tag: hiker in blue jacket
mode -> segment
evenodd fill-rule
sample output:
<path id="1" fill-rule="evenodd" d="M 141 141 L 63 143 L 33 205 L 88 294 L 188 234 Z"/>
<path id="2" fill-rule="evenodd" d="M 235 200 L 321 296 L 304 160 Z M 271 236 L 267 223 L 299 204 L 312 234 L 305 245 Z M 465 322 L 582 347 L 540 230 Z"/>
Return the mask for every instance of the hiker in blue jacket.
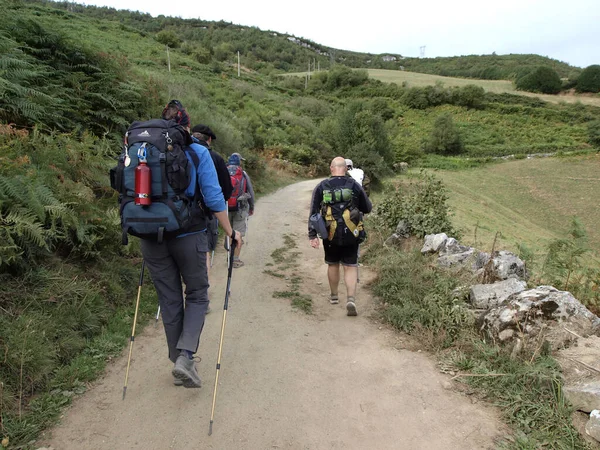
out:
<path id="1" fill-rule="evenodd" d="M 208 305 L 208 284 L 206 249 L 206 223 L 172 239 L 166 239 L 160 244 L 155 241 L 141 239 L 142 253 L 157 292 L 167 341 L 169 358 L 174 364 L 172 374 L 175 378 L 175 384 L 190 388 L 200 388 L 201 380 L 194 363 L 193 356 L 197 351 Z M 194 198 L 200 191 L 204 203 L 212 212 L 227 235 L 232 239 L 233 245 L 242 246 L 242 238 L 239 232 L 233 230 L 228 218 L 228 209 L 217 176 L 214 164 L 207 148 L 193 142 L 188 148 L 194 151 L 199 161 L 196 171 L 192 171 L 192 180 L 186 192 L 187 197 Z M 183 108 L 180 102 L 173 101 L 164 109 L 163 118 L 173 119 L 185 127 L 189 127 L 189 117 L 186 112 L 180 110 L 174 117 L 168 112 L 174 108 Z M 183 295 L 182 280 L 185 285 L 185 301 Z M 188 159 L 193 162 L 188 154 Z"/>

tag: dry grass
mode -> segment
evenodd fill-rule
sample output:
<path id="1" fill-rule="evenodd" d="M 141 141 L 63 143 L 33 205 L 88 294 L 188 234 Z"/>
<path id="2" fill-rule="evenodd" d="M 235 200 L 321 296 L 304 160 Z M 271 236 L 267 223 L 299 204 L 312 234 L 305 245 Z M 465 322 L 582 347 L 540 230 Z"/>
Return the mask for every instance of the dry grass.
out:
<path id="1" fill-rule="evenodd" d="M 440 82 L 447 86 L 464 86 L 470 84 L 475 84 L 484 88 L 486 91 L 496 93 L 508 93 L 536 97 L 549 102 L 556 103 L 564 102 L 569 103 L 582 102 L 580 103 L 600 107 L 600 96 L 596 95 L 578 95 L 572 94 L 550 95 L 529 93 L 516 90 L 511 82 L 506 80 L 483 80 L 460 78 L 448 77 L 404 71 L 377 69 L 368 69 L 369 75 L 373 79 L 400 84 L 406 82 L 409 87 L 413 87 L 433 85 L 437 82 Z"/>
<path id="2" fill-rule="evenodd" d="M 515 90 L 512 82 L 507 80 L 485 80 L 449 77 L 405 71 L 380 69 L 365 69 L 369 72 L 369 77 L 380 81 L 399 84 L 405 83 L 410 87 L 418 87 L 434 85 L 438 82 L 442 83 L 446 86 L 462 86 L 473 84 L 483 87 L 487 92 L 498 93 L 507 93 L 532 97 L 537 97 L 545 101 L 553 103 L 579 103 L 600 107 L 600 95 L 592 94 L 585 94 L 581 95 L 570 93 L 555 95 L 537 94 Z M 306 72 L 284 74 L 287 76 L 296 76 L 305 77 Z"/>
<path id="3" fill-rule="evenodd" d="M 435 175 L 442 179 L 450 193 L 449 202 L 455 213 L 452 224 L 464 230 L 464 242 L 486 249 L 491 248 L 495 233 L 499 230 L 498 247 L 515 250 L 518 244 L 525 244 L 536 252 L 542 250 L 549 240 L 566 236 L 573 216 L 579 217 L 589 237 L 590 245 L 596 253 L 600 255 L 600 209 L 597 205 L 600 197 L 600 154 L 587 156 L 564 158 L 548 158 L 516 160 L 476 169 L 456 171 L 437 171 Z"/>

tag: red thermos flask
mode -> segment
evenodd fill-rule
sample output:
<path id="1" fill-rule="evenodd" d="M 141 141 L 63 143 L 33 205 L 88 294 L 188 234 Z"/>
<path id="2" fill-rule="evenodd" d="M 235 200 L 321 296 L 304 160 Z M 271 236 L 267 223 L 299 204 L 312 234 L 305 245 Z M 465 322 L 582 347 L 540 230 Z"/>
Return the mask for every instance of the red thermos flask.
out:
<path id="1" fill-rule="evenodd" d="M 140 160 L 138 165 L 135 169 L 135 195 L 134 199 L 136 205 L 146 206 L 151 204 L 151 169 L 147 165 L 146 160 L 142 161 Z"/>

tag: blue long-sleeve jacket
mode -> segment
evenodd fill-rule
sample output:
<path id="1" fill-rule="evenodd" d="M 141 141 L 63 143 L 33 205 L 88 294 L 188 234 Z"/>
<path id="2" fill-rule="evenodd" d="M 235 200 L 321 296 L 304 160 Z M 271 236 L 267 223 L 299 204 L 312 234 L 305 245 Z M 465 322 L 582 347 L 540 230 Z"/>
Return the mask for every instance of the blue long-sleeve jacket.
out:
<path id="1" fill-rule="evenodd" d="M 195 152 L 199 160 L 197 170 L 192 173 L 192 181 L 185 194 L 190 197 L 194 196 L 196 189 L 200 189 L 206 206 L 212 211 L 216 212 L 225 211 L 227 207 L 218 179 L 214 164 L 207 148 L 196 143 L 193 143 L 188 147 Z M 188 153 L 188 159 L 193 165 L 194 163 Z"/>

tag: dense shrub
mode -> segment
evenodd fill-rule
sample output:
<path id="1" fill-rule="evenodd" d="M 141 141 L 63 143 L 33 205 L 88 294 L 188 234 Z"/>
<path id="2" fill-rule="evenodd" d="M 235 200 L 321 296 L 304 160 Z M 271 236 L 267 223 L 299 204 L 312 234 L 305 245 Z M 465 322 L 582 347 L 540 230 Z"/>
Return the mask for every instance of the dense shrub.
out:
<path id="1" fill-rule="evenodd" d="M 324 121 L 321 127 L 321 133 L 335 154 L 352 159 L 357 166 L 362 168 L 374 182 L 391 173 L 390 168 L 394 159 L 388 135 L 381 116 L 373 112 L 362 102 L 354 101 L 343 108 L 333 117 Z"/>
<path id="2" fill-rule="evenodd" d="M 482 108 L 485 96 L 485 91 L 482 86 L 470 85 L 465 86 L 454 90 L 453 95 L 453 99 L 452 103 L 459 106 L 463 106 L 469 108 Z"/>
<path id="3" fill-rule="evenodd" d="M 577 80 L 576 90 L 579 92 L 589 92 L 596 93 L 600 92 L 600 65 L 591 65 L 582 71 Z"/>
<path id="4" fill-rule="evenodd" d="M 532 92 L 537 92 L 547 94 L 557 94 L 562 89 L 562 83 L 558 74 L 554 69 L 546 66 L 540 66 L 528 74 L 521 77 L 516 80 L 516 89 Z"/>
<path id="5" fill-rule="evenodd" d="M 428 234 L 445 233 L 452 236 L 458 237 L 458 233 L 451 224 L 449 207 L 447 203 L 448 197 L 447 189 L 440 180 L 429 174 L 422 174 L 417 181 L 402 185 L 394 189 L 388 188 L 377 206 L 375 212 L 376 219 L 384 229 L 394 230 L 400 221 L 404 221 L 413 236 L 422 237 Z"/>
<path id="6" fill-rule="evenodd" d="M 177 35 L 173 31 L 169 30 L 163 30 L 156 35 L 156 40 L 162 44 L 167 46 L 171 48 L 179 48 L 181 41 Z"/>
<path id="7" fill-rule="evenodd" d="M 458 131 L 453 122 L 452 115 L 448 114 L 443 114 L 436 119 L 436 120 L 432 131 L 425 144 L 424 148 L 426 152 L 444 155 L 455 155 L 461 153 L 463 150 L 463 144 Z"/>

